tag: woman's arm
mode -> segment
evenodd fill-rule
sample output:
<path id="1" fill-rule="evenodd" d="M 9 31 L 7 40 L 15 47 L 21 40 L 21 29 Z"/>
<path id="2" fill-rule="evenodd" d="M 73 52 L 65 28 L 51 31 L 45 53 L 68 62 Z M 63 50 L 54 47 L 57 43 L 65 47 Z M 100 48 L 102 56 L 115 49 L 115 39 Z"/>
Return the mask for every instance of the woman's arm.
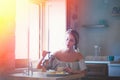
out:
<path id="1" fill-rule="evenodd" d="M 42 58 L 38 64 L 37 67 L 39 69 L 41 69 L 43 66 L 44 59 L 48 52 L 47 51 L 43 51 L 42 54 Z"/>
<path id="2" fill-rule="evenodd" d="M 81 74 L 86 75 L 87 71 L 86 69 L 81 71 L 82 70 L 73 70 L 70 68 L 65 68 L 65 71 L 71 74 Z"/>
<path id="3" fill-rule="evenodd" d="M 37 69 L 42 69 L 43 66 L 42 63 L 44 59 L 43 57 L 38 64 L 37 67 Z"/>
<path id="4" fill-rule="evenodd" d="M 79 68 L 79 70 L 74 70 L 70 67 L 65 68 L 65 71 L 71 74 L 79 74 L 86 75 L 87 71 L 87 69 L 86 65 L 84 61 L 84 59 L 82 59 L 78 62 L 79 66 L 78 64 Z"/>
<path id="5" fill-rule="evenodd" d="M 78 71 L 80 70 L 74 71 L 72 71 L 72 74 L 80 74 L 85 76 L 87 74 L 87 70 L 85 69 L 86 70 Z"/>

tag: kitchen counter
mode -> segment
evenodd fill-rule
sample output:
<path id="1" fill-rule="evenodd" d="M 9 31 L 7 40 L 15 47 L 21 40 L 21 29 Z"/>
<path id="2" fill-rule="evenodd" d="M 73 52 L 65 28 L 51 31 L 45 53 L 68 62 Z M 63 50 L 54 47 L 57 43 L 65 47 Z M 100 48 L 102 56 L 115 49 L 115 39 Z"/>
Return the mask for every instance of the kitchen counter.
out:
<path id="1" fill-rule="evenodd" d="M 105 68 L 107 72 L 106 73 L 108 74 L 108 77 L 120 77 L 120 62 L 116 62 L 116 61 L 85 61 L 85 63 L 88 65 L 88 64 L 90 69 L 93 70 L 90 72 L 95 71 L 94 69 L 96 69 L 96 72 L 97 72 L 97 67 L 99 67 L 101 69 L 100 67 L 102 67 L 102 65 L 106 65 L 106 68 Z M 105 66 L 103 67 L 104 68 Z M 92 68 L 92 69 L 91 68 Z M 102 71 L 102 70 L 101 71 Z"/>
<path id="2" fill-rule="evenodd" d="M 102 64 L 109 64 L 111 62 L 109 61 L 85 61 L 85 63 L 91 63 Z"/>

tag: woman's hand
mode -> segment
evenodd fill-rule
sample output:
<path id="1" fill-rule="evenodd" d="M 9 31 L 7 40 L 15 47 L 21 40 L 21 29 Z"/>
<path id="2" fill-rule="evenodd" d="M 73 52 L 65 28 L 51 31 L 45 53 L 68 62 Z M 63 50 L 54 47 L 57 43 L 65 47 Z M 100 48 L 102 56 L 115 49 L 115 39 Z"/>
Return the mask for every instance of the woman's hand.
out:
<path id="1" fill-rule="evenodd" d="M 42 53 L 42 57 L 44 58 L 48 53 L 49 52 L 44 50 Z"/>
<path id="2" fill-rule="evenodd" d="M 69 73 L 69 74 L 73 74 L 74 73 L 72 69 L 69 67 L 67 67 L 63 70 L 65 71 Z"/>
<path id="3" fill-rule="evenodd" d="M 80 74 L 85 76 L 86 74 L 86 70 L 80 71 L 79 70 L 77 71 L 72 70 L 70 67 L 66 67 L 65 69 L 64 67 L 64 71 L 68 72 L 70 74 Z"/>
<path id="4" fill-rule="evenodd" d="M 42 58 L 38 64 L 37 67 L 39 69 L 43 67 L 43 62 L 45 57 L 48 53 L 48 51 L 43 50 L 42 54 Z"/>

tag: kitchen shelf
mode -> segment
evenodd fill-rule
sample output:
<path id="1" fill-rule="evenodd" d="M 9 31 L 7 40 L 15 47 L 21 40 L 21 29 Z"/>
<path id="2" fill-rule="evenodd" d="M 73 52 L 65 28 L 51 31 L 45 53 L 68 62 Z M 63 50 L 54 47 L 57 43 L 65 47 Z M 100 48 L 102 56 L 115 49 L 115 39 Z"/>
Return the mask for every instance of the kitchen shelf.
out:
<path id="1" fill-rule="evenodd" d="M 99 25 L 85 25 L 82 27 L 89 28 L 103 28 L 107 26 L 105 25 L 97 24 Z"/>

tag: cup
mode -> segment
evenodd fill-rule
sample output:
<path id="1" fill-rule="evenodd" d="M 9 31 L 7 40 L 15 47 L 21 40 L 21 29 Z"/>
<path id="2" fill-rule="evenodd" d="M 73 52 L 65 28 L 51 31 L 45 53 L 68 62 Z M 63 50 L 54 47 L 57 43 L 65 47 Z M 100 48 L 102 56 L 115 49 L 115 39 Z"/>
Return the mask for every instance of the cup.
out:
<path id="1" fill-rule="evenodd" d="M 64 69 L 64 67 L 59 67 L 58 65 L 57 70 L 58 72 L 62 72 Z"/>
<path id="2" fill-rule="evenodd" d="M 108 56 L 108 60 L 110 61 L 114 61 L 114 56 Z"/>

